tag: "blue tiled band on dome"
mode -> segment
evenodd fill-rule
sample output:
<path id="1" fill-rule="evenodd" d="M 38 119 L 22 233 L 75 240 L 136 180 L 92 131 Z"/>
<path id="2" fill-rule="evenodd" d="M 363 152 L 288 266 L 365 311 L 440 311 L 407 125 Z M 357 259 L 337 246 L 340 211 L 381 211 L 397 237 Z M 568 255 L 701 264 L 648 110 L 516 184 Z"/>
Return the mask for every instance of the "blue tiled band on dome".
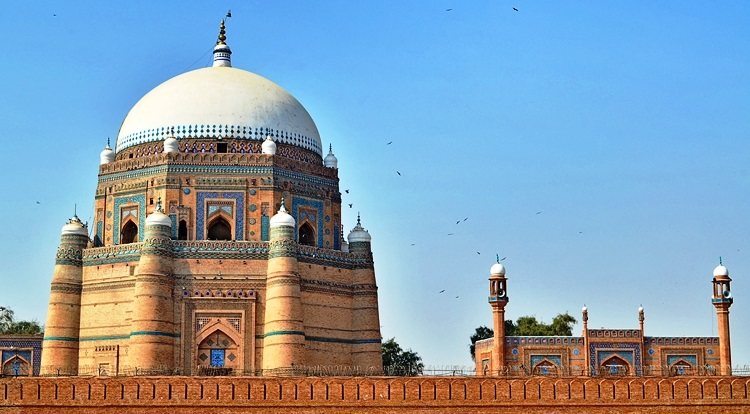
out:
<path id="1" fill-rule="evenodd" d="M 319 141 L 298 133 L 265 127 L 253 127 L 248 125 L 196 124 L 194 125 L 167 125 L 136 132 L 117 139 L 116 152 L 119 152 L 129 147 L 149 142 L 161 141 L 169 137 L 173 137 L 179 140 L 184 138 L 201 139 L 244 139 L 258 141 L 263 141 L 268 134 L 273 137 L 274 141 L 296 146 L 310 150 L 322 156 L 322 149 Z"/>

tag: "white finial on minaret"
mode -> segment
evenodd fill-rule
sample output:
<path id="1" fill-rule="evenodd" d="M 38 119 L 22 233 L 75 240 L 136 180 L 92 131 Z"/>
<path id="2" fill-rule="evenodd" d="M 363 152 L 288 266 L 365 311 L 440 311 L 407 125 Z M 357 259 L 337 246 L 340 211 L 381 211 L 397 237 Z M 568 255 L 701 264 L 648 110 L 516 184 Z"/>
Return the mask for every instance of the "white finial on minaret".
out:
<path id="1" fill-rule="evenodd" d="M 213 51 L 214 57 L 213 67 L 231 67 L 231 51 L 229 47 L 225 42 L 226 40 L 225 22 L 222 18 L 220 25 L 220 29 L 218 38 L 215 46 Z"/>

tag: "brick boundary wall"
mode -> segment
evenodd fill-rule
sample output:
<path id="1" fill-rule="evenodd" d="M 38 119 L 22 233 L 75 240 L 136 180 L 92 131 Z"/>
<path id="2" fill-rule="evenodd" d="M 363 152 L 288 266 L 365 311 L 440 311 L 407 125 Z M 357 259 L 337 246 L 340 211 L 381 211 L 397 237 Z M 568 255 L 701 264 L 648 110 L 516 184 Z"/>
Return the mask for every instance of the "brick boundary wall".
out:
<path id="1" fill-rule="evenodd" d="M 517 412 L 522 408 L 524 413 L 591 413 L 595 414 L 638 413 L 750 413 L 750 377 L 623 378 L 619 379 L 556 378 L 420 377 L 77 377 L 19 377 L 0 379 L 0 413 L 118 413 L 179 414 L 209 409 L 211 413 L 345 413 L 356 412 L 379 413 L 506 413 Z"/>

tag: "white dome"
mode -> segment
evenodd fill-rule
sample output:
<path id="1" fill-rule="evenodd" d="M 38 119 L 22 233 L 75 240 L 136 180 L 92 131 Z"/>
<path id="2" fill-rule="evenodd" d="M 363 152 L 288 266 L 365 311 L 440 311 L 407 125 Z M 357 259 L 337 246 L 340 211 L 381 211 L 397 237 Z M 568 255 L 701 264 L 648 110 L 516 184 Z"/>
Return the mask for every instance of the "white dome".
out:
<path id="1" fill-rule="evenodd" d="M 151 214 L 147 216 L 145 223 L 147 226 L 152 225 L 158 225 L 167 226 L 171 228 L 172 224 L 171 219 L 166 215 L 162 211 L 156 210 Z"/>
<path id="2" fill-rule="evenodd" d="M 358 216 L 357 225 L 352 229 L 347 238 L 349 244 L 357 242 L 371 242 L 371 236 L 367 230 L 362 227 L 361 222 L 359 215 Z"/>
<path id="3" fill-rule="evenodd" d="M 261 146 L 262 150 L 262 154 L 273 155 L 275 155 L 277 150 L 277 146 L 273 140 L 269 135 L 264 141 Z"/>
<path id="4" fill-rule="evenodd" d="M 493 275 L 505 276 L 506 272 L 506 270 L 503 264 L 499 263 L 496 263 L 491 266 L 490 272 L 492 276 Z"/>
<path id="5" fill-rule="evenodd" d="M 729 276 L 729 274 L 728 270 L 725 266 L 721 265 L 718 265 L 713 271 L 713 275 L 716 276 Z"/>
<path id="6" fill-rule="evenodd" d="M 332 150 L 332 146 L 329 146 L 329 151 L 328 155 L 324 158 L 324 166 L 328 168 L 332 168 L 337 169 L 337 159 L 333 153 Z"/>
<path id="7" fill-rule="evenodd" d="M 62 235 L 75 234 L 84 236 L 88 236 L 88 230 L 86 225 L 82 223 L 78 217 L 74 216 L 73 218 L 69 219 L 67 223 L 62 227 L 61 232 Z"/>
<path id="8" fill-rule="evenodd" d="M 170 136 L 173 127 L 175 138 L 202 138 L 211 139 L 231 137 L 241 139 L 261 140 L 270 134 L 276 141 L 310 150 L 322 156 L 321 140 L 317 128 L 309 114 L 295 98 L 282 88 L 269 80 L 253 73 L 230 67 L 210 67 L 194 70 L 174 77 L 161 84 L 142 97 L 129 112 L 122 124 L 117 138 L 116 151 L 120 151 L 134 145 L 161 140 Z"/>
<path id="9" fill-rule="evenodd" d="M 295 227 L 296 223 L 295 219 L 288 213 L 284 205 L 284 202 L 282 198 L 282 202 L 278 212 L 270 219 L 270 227 L 273 228 L 284 226 Z"/>
<path id="10" fill-rule="evenodd" d="M 179 151 L 179 145 L 177 140 L 173 137 L 169 137 L 164 140 L 163 147 L 164 147 L 163 152 L 166 153 L 178 153 Z"/>
<path id="11" fill-rule="evenodd" d="M 109 145 L 107 145 L 104 150 L 101 151 L 100 156 L 100 165 L 108 164 L 109 163 L 114 161 L 115 156 L 115 152 L 111 149 Z"/>

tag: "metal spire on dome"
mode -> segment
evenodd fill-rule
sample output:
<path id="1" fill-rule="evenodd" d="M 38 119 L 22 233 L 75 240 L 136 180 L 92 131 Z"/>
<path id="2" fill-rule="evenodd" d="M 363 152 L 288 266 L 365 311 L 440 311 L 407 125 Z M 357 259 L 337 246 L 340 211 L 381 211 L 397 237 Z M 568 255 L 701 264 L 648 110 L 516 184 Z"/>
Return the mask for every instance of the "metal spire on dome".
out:
<path id="1" fill-rule="evenodd" d="M 285 207 L 285 199 L 282 195 L 280 205 L 278 212 L 288 213 Z"/>
<path id="2" fill-rule="evenodd" d="M 155 211 L 163 213 L 161 197 L 158 197 L 156 206 Z"/>
<path id="3" fill-rule="evenodd" d="M 220 28 L 219 33 L 216 44 L 214 48 L 214 58 L 213 67 L 231 67 L 231 61 L 230 57 L 232 52 L 229 47 L 226 43 L 226 39 L 225 20 L 221 19 Z"/>
<path id="4" fill-rule="evenodd" d="M 360 227 L 361 227 L 360 213 L 358 211 L 357 226 Z"/>

